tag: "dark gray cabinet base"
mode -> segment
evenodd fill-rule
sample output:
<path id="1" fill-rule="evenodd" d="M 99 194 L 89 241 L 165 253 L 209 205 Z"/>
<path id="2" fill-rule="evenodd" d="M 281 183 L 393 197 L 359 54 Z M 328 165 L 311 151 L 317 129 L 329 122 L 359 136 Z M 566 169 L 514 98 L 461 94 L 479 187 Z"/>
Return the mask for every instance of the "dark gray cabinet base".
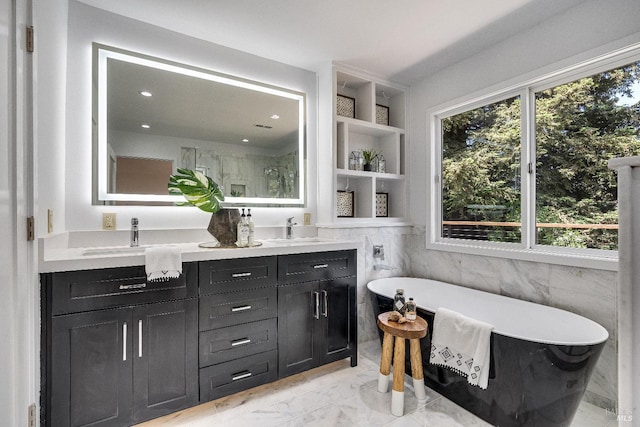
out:
<path id="1" fill-rule="evenodd" d="M 201 369 L 200 370 L 200 392 L 202 401 L 207 401 L 238 392 L 243 390 L 274 381 L 278 379 L 277 362 L 277 351 L 273 350 L 268 352 L 255 354 L 250 356 Z"/>
<path id="2" fill-rule="evenodd" d="M 195 295 L 197 274 L 193 275 L 195 265 L 185 266 L 183 277 L 163 284 L 150 284 L 144 291 L 136 292 L 147 280 L 139 275 L 139 268 L 129 268 L 48 274 L 42 276 L 42 306 L 43 310 L 42 341 L 42 413 L 41 424 L 45 426 L 126 426 L 174 412 L 198 404 L 198 393 L 197 298 L 190 298 L 165 301 L 167 297 Z M 104 292 L 108 286 L 115 287 L 116 293 Z M 94 303 L 83 302 L 78 295 L 83 295 Z M 121 304 L 126 293 L 127 305 Z M 99 308 L 91 311 L 93 304 Z"/>
<path id="3" fill-rule="evenodd" d="M 350 357 L 352 366 L 357 364 L 356 307 L 356 250 L 350 250 L 185 263 L 181 278 L 159 283 L 147 283 L 143 266 L 42 274 L 42 346 L 41 425 L 53 427 L 80 426 L 128 426 L 260 385 L 337 360 Z"/>
<path id="4" fill-rule="evenodd" d="M 350 357 L 352 367 L 357 365 L 356 266 L 355 251 L 337 251 L 332 252 L 279 256 L 278 317 L 279 378 L 281 378 L 341 359 Z"/>

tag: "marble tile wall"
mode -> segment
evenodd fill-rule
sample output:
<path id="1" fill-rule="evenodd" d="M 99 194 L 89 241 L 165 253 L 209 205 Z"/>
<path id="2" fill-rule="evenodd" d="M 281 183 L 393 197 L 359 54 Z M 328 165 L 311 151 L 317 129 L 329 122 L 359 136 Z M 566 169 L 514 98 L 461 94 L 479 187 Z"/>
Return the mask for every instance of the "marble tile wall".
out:
<path id="1" fill-rule="evenodd" d="M 326 238 L 361 241 L 364 250 L 358 250 L 358 278 L 357 291 L 358 313 L 358 341 L 362 343 L 377 338 L 377 329 L 370 299 L 366 286 L 369 281 L 380 278 L 389 277 L 410 276 L 410 259 L 406 250 L 407 240 L 412 231 L 412 227 L 359 227 L 357 228 L 318 228 L 318 236 Z M 392 268 L 391 270 L 378 270 L 374 269 L 373 249 L 373 245 L 384 245 L 385 259 L 379 262 Z"/>
<path id="2" fill-rule="evenodd" d="M 358 342 L 364 342 L 377 338 L 377 330 L 366 285 L 370 280 L 386 277 L 408 276 L 434 279 L 564 309 L 584 316 L 597 322 L 607 329 L 610 335 L 589 384 L 584 400 L 603 408 L 614 408 L 617 396 L 617 338 L 616 272 L 562 266 L 531 262 L 429 250 L 425 249 L 425 228 L 409 227 L 318 228 L 319 237 L 361 241 L 363 246 L 358 255 Z M 384 264 L 391 266 L 394 270 L 374 270 L 373 244 L 384 244 L 385 253 Z"/>

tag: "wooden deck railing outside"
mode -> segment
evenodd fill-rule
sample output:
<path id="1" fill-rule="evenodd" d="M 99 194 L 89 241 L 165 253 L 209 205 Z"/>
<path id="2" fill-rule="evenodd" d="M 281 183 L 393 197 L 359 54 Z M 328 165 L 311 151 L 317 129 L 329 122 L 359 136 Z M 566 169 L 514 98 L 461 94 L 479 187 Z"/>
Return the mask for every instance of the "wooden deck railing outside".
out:
<path id="1" fill-rule="evenodd" d="M 537 223 L 535 227 L 544 228 L 564 228 L 587 229 L 603 229 L 618 230 L 618 224 L 577 224 L 555 223 Z M 521 222 L 507 222 L 485 221 L 442 221 L 443 225 L 479 226 L 494 227 L 521 227 Z"/>

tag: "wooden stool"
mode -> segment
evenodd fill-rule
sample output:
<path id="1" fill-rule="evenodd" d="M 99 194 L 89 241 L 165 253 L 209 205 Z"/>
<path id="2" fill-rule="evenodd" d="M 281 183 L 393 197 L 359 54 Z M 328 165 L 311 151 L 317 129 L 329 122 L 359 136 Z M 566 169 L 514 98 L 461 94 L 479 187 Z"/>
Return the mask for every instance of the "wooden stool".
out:
<path id="1" fill-rule="evenodd" d="M 378 391 L 384 393 L 388 391 L 389 379 L 392 355 L 392 347 L 396 348 L 393 355 L 394 363 L 391 412 L 396 416 L 403 416 L 404 407 L 405 339 L 410 339 L 410 357 L 413 382 L 416 398 L 420 400 L 426 399 L 420 343 L 420 339 L 427 335 L 427 323 L 422 317 L 417 317 L 415 321 L 402 324 L 388 320 L 389 312 L 378 315 L 377 325 L 384 333 L 378 385 Z M 394 337 L 396 338 L 394 347 Z"/>

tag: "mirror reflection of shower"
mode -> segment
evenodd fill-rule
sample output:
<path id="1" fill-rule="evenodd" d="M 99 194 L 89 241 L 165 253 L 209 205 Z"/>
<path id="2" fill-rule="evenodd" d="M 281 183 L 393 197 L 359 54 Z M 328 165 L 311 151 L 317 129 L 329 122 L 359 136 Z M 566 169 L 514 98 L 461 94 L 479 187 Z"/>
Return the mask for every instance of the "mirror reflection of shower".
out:
<path id="1" fill-rule="evenodd" d="M 269 195 L 272 197 L 283 198 L 292 198 L 297 192 L 296 184 L 297 182 L 296 172 L 285 166 L 270 166 L 265 168 L 264 169 L 264 173 L 267 178 Z"/>
<path id="2" fill-rule="evenodd" d="M 298 149 L 281 155 L 261 154 L 238 150 L 237 147 L 230 147 L 220 143 L 219 146 L 211 148 L 191 147 L 181 147 L 181 167 L 197 170 L 210 177 L 221 186 L 225 197 L 242 197 L 294 198 L 298 193 L 299 182 L 297 169 L 298 161 Z"/>

